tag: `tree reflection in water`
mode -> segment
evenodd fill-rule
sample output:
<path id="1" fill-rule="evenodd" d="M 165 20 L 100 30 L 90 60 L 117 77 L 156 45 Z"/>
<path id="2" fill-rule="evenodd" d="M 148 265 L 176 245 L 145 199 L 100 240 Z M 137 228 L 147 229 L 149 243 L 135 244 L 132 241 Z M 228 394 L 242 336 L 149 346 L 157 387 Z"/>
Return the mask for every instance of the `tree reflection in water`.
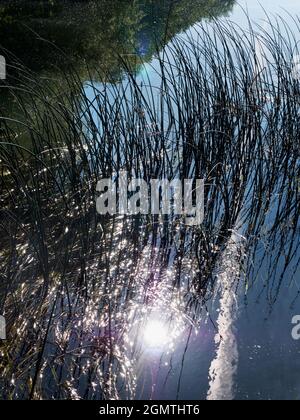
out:
<path id="1" fill-rule="evenodd" d="M 156 53 L 157 46 L 166 43 L 176 34 L 187 29 L 194 24 L 204 18 L 210 18 L 223 15 L 231 11 L 236 0 L 134 0 L 96 0 L 77 1 L 43 0 L 38 2 L 25 0 L 2 0 L 0 10 L 0 45 L 12 53 L 24 64 L 32 70 L 52 76 L 58 76 L 57 67 L 69 70 L 70 64 L 83 79 L 89 76 L 87 69 L 87 63 L 91 66 L 103 69 L 103 73 L 108 72 L 116 78 L 120 77 L 120 71 L 119 54 L 137 54 L 147 61 Z"/>
<path id="2" fill-rule="evenodd" d="M 48 86 L 26 73 L 20 82 L 30 95 L 22 96 L 16 88 L 12 91 L 18 103 L 19 121 L 10 121 L 2 109 L 0 154 L 1 164 L 1 310 L 7 318 L 9 340 L 1 345 L 1 386 L 4 398 L 104 398 L 108 399 L 133 398 L 142 393 L 140 379 L 147 359 L 167 364 L 171 372 L 173 359 L 179 350 L 183 354 L 176 396 L 180 398 L 180 387 L 186 353 L 191 337 L 210 316 L 210 304 L 221 286 L 220 314 L 218 336 L 225 329 L 226 336 L 220 336 L 219 360 L 228 361 L 228 349 L 234 349 L 230 311 L 240 286 L 247 291 L 256 282 L 273 306 L 288 273 L 295 274 L 299 256 L 299 149 L 298 145 L 299 81 L 294 80 L 290 55 L 281 50 L 281 38 L 267 30 L 260 37 L 266 60 L 266 68 L 257 73 L 256 35 L 252 28 L 247 36 L 230 24 L 215 23 L 210 26 L 198 25 L 198 38 L 176 37 L 158 59 L 158 85 L 149 87 L 146 77 L 142 85 L 130 72 L 123 83 L 83 86 L 74 75 L 64 75 L 71 90 L 62 92 L 50 82 Z M 137 178 L 205 178 L 205 221 L 200 227 L 187 227 L 180 218 L 124 217 L 98 216 L 95 205 L 97 180 L 117 175 L 122 168 Z M 217 363 L 212 365 L 211 398 L 219 391 L 214 386 L 221 372 Z M 261 267 L 268 272 L 268 281 L 261 282 Z M 289 48 L 294 51 L 298 48 L 289 37 Z M 221 47 L 216 49 L 216 36 Z"/>

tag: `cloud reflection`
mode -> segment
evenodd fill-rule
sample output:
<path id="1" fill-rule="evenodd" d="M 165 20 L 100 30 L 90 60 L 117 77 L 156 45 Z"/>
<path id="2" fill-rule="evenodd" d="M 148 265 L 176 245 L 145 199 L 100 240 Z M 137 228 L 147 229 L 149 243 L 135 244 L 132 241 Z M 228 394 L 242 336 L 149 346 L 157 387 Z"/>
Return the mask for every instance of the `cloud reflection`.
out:
<path id="1" fill-rule="evenodd" d="M 215 339 L 217 347 L 218 345 L 216 357 L 212 362 L 209 370 L 210 380 L 208 395 L 207 400 L 233 400 L 235 396 L 235 376 L 237 372 L 239 354 L 238 349 L 237 339 L 235 331 L 235 324 L 238 314 L 238 306 L 237 295 L 235 292 L 236 282 L 240 275 L 241 259 L 243 247 L 243 242 L 242 237 L 235 233 L 233 233 L 227 246 L 221 257 L 221 262 L 218 275 L 218 285 L 220 289 L 221 297 L 219 305 L 220 311 L 217 321 L 218 330 Z"/>

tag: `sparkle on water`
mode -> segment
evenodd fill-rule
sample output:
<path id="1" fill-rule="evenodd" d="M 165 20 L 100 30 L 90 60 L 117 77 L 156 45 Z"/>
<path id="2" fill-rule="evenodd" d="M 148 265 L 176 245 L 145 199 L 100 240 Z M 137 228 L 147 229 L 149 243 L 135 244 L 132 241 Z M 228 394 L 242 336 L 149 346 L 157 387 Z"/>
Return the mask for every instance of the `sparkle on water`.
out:
<path id="1" fill-rule="evenodd" d="M 236 319 L 232 314 L 235 285 L 227 284 L 228 272 L 248 289 L 261 277 L 260 267 L 264 267 L 273 283 L 259 286 L 267 290 L 269 301 L 275 301 L 288 267 L 298 256 L 299 240 L 295 241 L 299 223 L 299 172 L 297 142 L 298 88 L 291 84 L 290 57 L 281 58 L 284 66 L 261 64 L 261 42 L 256 46 L 258 50 L 247 63 L 244 57 L 256 47 L 239 50 L 239 38 L 234 43 L 241 67 L 232 67 L 233 82 L 231 86 L 216 70 L 223 59 L 222 53 L 216 55 L 215 40 L 207 35 L 208 44 L 203 51 L 201 37 L 194 41 L 197 65 L 182 53 L 177 57 L 195 78 L 178 68 L 179 76 L 170 71 L 169 76 L 175 99 L 165 100 L 165 91 L 160 89 L 159 109 L 142 101 L 136 85 L 130 85 L 131 100 L 123 103 L 119 98 L 126 98 L 127 86 L 113 87 L 110 99 L 99 89 L 99 121 L 87 120 L 84 126 L 91 127 L 79 148 L 68 142 L 70 149 L 60 148 L 74 131 L 82 139 L 82 117 L 71 124 L 69 101 L 64 111 L 62 122 L 55 126 L 58 117 L 56 107 L 49 107 L 48 97 L 44 98 L 47 112 L 36 116 L 43 122 L 41 135 L 33 125 L 29 134 L 37 133 L 42 141 L 44 128 L 51 127 L 46 144 L 37 144 L 46 160 L 35 159 L 30 168 L 27 156 L 19 162 L 18 155 L 1 145 L 2 171 L 9 167 L 20 172 L 17 189 L 14 177 L 5 180 L 0 202 L 7 218 L 7 226 L 1 229 L 1 280 L 4 284 L 5 314 L 11 314 L 8 340 L 1 349 L 0 369 L 6 395 L 10 398 L 61 399 L 135 399 L 141 375 L 151 365 L 151 394 L 157 384 L 155 369 L 164 356 L 170 360 L 170 373 L 165 382 L 174 377 L 173 363 L 189 344 L 188 330 L 202 326 L 203 318 L 210 320 L 208 303 L 215 299 L 216 282 L 221 284 L 220 315 L 217 320 L 218 352 L 210 370 L 211 381 L 209 396 L 213 400 L 226 387 L 226 392 L 234 390 L 237 347 L 232 345 L 234 337 L 230 329 Z M 124 217 L 101 218 L 97 224 L 92 184 L 104 173 L 113 171 L 115 153 L 120 167 L 126 166 L 149 177 L 160 167 L 172 175 L 196 171 L 195 158 L 207 182 L 206 222 L 202 228 L 191 229 L 178 219 L 157 221 L 147 217 L 128 220 Z M 243 250 L 233 247 L 233 258 L 227 248 L 238 218 L 251 239 Z M 278 62 L 276 50 L 281 44 L 266 35 L 262 43 Z M 207 64 L 207 73 L 197 76 L 202 58 Z M 274 68 L 281 78 L 279 87 L 272 77 Z M 179 125 L 177 114 L 185 109 L 183 121 Z M 222 112 L 229 106 L 234 119 Z M 111 124 L 103 124 L 101 109 Z M 186 135 L 191 136 L 192 144 L 186 148 Z M 42 164 L 52 166 L 46 176 Z M 100 156 L 91 162 L 89 150 L 95 155 Z M 249 112 L 239 108 L 246 101 Z M 230 64 L 232 55 L 223 53 Z M 293 267 L 290 280 L 298 273 Z M 128 128 L 133 140 L 128 144 Z M 83 96 L 83 104 L 89 103 L 88 97 Z M 34 115 L 40 104 L 34 103 Z M 189 98 L 188 91 L 197 92 Z M 249 159 L 255 152 L 256 160 Z M 218 137 L 225 130 L 227 135 Z M 162 128 L 169 126 L 165 134 Z M 33 205 L 33 197 L 39 200 Z"/>
<path id="2" fill-rule="evenodd" d="M 169 335 L 169 331 L 167 327 L 162 321 L 158 320 L 152 320 L 147 323 L 147 324 L 144 331 L 144 338 L 145 344 L 151 348 L 161 348 L 165 346 L 168 342 L 170 338 Z"/>

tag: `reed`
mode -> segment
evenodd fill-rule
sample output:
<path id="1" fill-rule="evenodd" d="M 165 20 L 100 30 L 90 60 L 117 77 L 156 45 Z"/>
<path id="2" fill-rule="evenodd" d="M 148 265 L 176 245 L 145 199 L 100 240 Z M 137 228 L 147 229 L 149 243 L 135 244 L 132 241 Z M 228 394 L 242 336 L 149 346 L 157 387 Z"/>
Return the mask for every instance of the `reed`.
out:
<path id="1" fill-rule="evenodd" d="M 247 32 L 228 22 L 216 21 L 198 25 L 197 29 L 175 37 L 167 46 L 157 49 L 155 60 L 144 68 L 143 76 L 137 75 L 123 57 L 120 62 L 124 69 L 124 79 L 117 84 L 108 73 L 101 84 L 95 70 L 88 69 L 91 80 L 83 84 L 75 70 L 61 75 L 57 80 L 42 80 L 16 63 L 18 79 L 0 88 L 13 104 L 13 114 L 2 107 L 0 119 L 1 221 L 1 276 L 0 311 L 7 316 L 9 341 L 1 346 L 1 370 L 0 379 L 2 398 L 109 398 L 134 397 L 136 390 L 136 372 L 134 362 L 139 352 L 138 333 L 132 339 L 131 330 L 144 322 L 142 308 L 151 308 L 156 300 L 171 307 L 170 317 L 180 322 L 183 313 L 196 326 L 214 293 L 218 262 L 233 232 L 244 237 L 243 253 L 239 256 L 241 267 L 240 282 L 244 281 L 247 290 L 257 284 L 262 295 L 267 296 L 271 306 L 275 303 L 284 280 L 296 274 L 299 243 L 299 112 L 300 86 L 294 72 L 293 57 L 298 55 L 297 33 L 289 29 L 282 19 L 268 23 L 267 28 L 253 28 L 250 22 Z M 189 228 L 179 219 L 164 219 L 142 216 L 134 218 L 101 216 L 96 213 L 96 183 L 100 178 L 117 177 L 119 170 L 125 170 L 137 178 L 205 178 L 205 221 L 200 227 Z M 259 284 L 262 266 L 268 266 L 268 281 Z M 300 34 L 299 18 L 295 18 L 294 22 Z M 278 29 L 284 25 L 286 34 Z"/>

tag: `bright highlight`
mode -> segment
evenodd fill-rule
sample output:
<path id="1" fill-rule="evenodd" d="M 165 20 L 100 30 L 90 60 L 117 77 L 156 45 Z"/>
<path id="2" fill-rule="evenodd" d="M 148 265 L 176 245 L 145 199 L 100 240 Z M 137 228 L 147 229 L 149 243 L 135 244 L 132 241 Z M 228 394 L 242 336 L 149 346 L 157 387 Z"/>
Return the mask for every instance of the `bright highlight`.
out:
<path id="1" fill-rule="evenodd" d="M 144 340 L 147 346 L 154 348 L 157 347 L 162 347 L 167 344 L 169 340 L 168 335 L 168 330 L 166 326 L 160 321 L 149 321 L 146 326 L 144 333 Z"/>

